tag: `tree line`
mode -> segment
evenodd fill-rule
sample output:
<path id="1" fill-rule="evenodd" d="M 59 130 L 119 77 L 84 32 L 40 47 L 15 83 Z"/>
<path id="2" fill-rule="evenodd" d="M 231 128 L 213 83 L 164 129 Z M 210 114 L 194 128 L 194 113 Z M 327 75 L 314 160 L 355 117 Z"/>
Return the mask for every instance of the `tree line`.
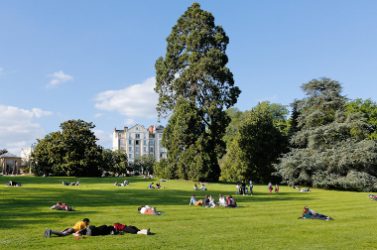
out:
<path id="1" fill-rule="evenodd" d="M 212 14 L 201 9 L 199 4 L 193 3 L 178 20 L 167 39 L 166 56 L 158 58 L 155 65 L 156 73 L 156 83 L 155 90 L 159 97 L 157 107 L 158 117 L 168 119 L 161 143 L 168 149 L 167 158 L 157 163 L 145 160 L 129 164 L 125 153 L 106 150 L 96 144 L 96 139 L 92 130 L 95 125 L 79 120 L 71 120 L 61 124 L 61 131 L 51 133 L 39 141 L 33 153 L 34 170 L 37 175 L 49 174 L 60 175 L 97 176 L 105 172 L 117 174 L 148 170 L 163 178 L 177 178 L 198 181 L 219 181 L 236 182 L 248 179 L 261 183 L 272 181 L 286 183 L 290 185 L 304 185 L 325 188 L 364 191 L 377 191 L 377 104 L 369 99 L 348 100 L 342 93 L 341 84 L 335 80 L 327 78 L 314 79 L 301 86 L 306 97 L 293 101 L 290 107 L 275 103 L 262 102 L 248 110 L 243 112 L 233 107 L 236 103 L 241 91 L 235 84 L 232 73 L 227 66 L 228 60 L 226 53 L 229 38 L 222 27 L 216 24 Z"/>

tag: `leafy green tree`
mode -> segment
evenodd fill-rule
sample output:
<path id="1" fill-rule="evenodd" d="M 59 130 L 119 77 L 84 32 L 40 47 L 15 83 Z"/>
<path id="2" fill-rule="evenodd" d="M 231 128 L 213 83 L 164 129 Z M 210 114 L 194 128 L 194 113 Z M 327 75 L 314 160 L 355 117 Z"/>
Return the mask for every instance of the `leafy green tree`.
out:
<path id="1" fill-rule="evenodd" d="M 238 181 L 251 178 L 256 181 L 263 182 L 267 182 L 274 178 L 270 175 L 275 171 L 273 165 L 282 153 L 286 152 L 288 143 L 286 118 L 288 111 L 284 106 L 277 104 L 271 104 L 268 102 L 262 102 L 250 111 L 247 111 L 244 115 L 238 130 L 238 132 L 234 139 L 228 146 L 228 152 L 222 162 L 221 180 Z"/>
<path id="2" fill-rule="evenodd" d="M 0 149 L 0 155 L 7 153 L 9 151 L 6 149 Z"/>
<path id="3" fill-rule="evenodd" d="M 225 144 L 222 139 L 226 128 L 230 121 L 224 110 L 234 105 L 240 93 L 239 87 L 235 87 L 232 73 L 226 66 L 228 59 L 225 53 L 229 39 L 221 26 L 215 25 L 213 14 L 201 9 L 199 4 L 194 3 L 178 20 L 167 40 L 167 51 L 164 58 L 160 57 L 156 62 L 156 91 L 160 97 L 157 107 L 159 116 L 165 116 L 175 109 L 180 99 L 183 99 L 195 107 L 195 121 L 199 121 L 200 134 L 190 133 L 194 140 L 188 143 L 181 141 L 181 149 L 188 152 L 183 152 L 185 158 L 189 162 L 196 162 L 197 165 L 186 168 L 184 163 L 181 168 L 177 169 L 177 175 L 181 178 L 192 178 L 189 176 L 196 176 L 195 178 L 204 178 L 208 180 L 217 180 L 220 172 L 218 163 L 218 159 L 225 153 Z M 175 143 L 170 139 L 180 137 L 172 134 L 179 134 L 182 129 L 172 125 L 165 134 L 165 147 Z M 168 165 L 174 165 L 173 159 L 178 159 L 182 154 L 176 150 L 168 152 Z M 190 169 L 199 172 L 189 174 Z M 175 119 L 182 119 L 174 115 Z M 205 164 L 200 168 L 198 164 Z"/>
<path id="4" fill-rule="evenodd" d="M 128 162 L 127 154 L 121 151 L 117 150 L 118 151 L 113 151 L 109 149 L 103 149 L 102 152 L 102 159 L 101 170 L 106 173 L 115 176 L 127 174 Z"/>
<path id="5" fill-rule="evenodd" d="M 133 171 L 137 172 L 141 174 L 146 175 L 153 174 L 153 167 L 155 164 L 155 158 L 151 155 L 143 155 L 142 157 L 136 158 L 132 164 L 130 164 Z"/>
<path id="6" fill-rule="evenodd" d="M 296 147 L 282 157 L 276 166 L 279 173 L 287 183 L 348 190 L 367 191 L 377 190 L 376 179 L 377 175 L 377 142 L 367 139 L 370 134 L 368 125 L 359 113 L 346 114 L 345 109 L 347 100 L 341 93 L 341 85 L 336 81 L 326 78 L 311 81 L 303 85 L 303 89 L 308 96 L 298 102 L 298 130 L 292 137 L 291 141 Z"/>
<path id="7" fill-rule="evenodd" d="M 350 115 L 354 115 L 356 114 L 361 116 L 361 119 L 365 120 L 365 121 L 368 125 L 370 133 L 369 132 L 368 138 L 370 139 L 377 140 L 377 103 L 372 101 L 371 99 L 364 100 L 360 99 L 355 100 L 347 103 L 346 106 L 346 114 Z"/>
<path id="8" fill-rule="evenodd" d="M 61 131 L 50 133 L 44 139 L 39 140 L 32 155 L 32 159 L 34 167 L 34 173 L 38 175 L 47 175 L 51 174 L 56 175 L 81 176 L 97 176 L 101 175 L 102 152 L 102 148 L 96 144 L 97 139 L 92 131 L 94 125 L 81 120 L 69 120 L 61 124 Z"/>

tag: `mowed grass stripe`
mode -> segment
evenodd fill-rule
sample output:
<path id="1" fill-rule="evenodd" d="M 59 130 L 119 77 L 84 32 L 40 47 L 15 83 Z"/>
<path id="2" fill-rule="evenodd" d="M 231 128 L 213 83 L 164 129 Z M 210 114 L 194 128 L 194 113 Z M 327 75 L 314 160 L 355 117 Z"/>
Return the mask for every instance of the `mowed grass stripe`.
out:
<path id="1" fill-rule="evenodd" d="M 239 205 L 237 209 L 218 208 L 214 209 L 188 206 L 189 197 L 195 193 L 199 199 L 206 194 L 211 194 L 217 199 L 219 194 L 235 194 L 235 184 L 207 183 L 208 192 L 192 191 L 194 182 L 175 180 L 161 183 L 164 188 L 160 190 L 147 190 L 148 184 L 154 180 L 145 180 L 141 178 L 128 178 L 131 184 L 127 187 L 116 187 L 112 184 L 125 178 L 80 178 L 80 187 L 62 186 L 61 181 L 76 181 L 76 178 L 62 177 L 39 178 L 35 177 L 0 177 L 0 183 L 4 183 L 10 179 L 22 182 L 24 186 L 13 188 L 0 186 L 0 249 L 172 249 L 337 249 L 377 249 L 377 229 L 375 217 L 377 210 L 377 202 L 370 201 L 365 193 L 330 191 L 314 189 L 309 193 L 301 193 L 289 187 L 281 186 L 281 193 L 267 193 L 267 186 L 254 186 L 255 196 L 234 195 Z M 133 235 L 92 237 L 76 240 L 72 236 L 46 239 L 42 235 L 45 228 L 62 229 L 85 217 L 89 217 L 94 225 L 111 224 L 118 221 L 144 228 L 151 228 L 156 234 L 152 236 Z M 315 210 L 335 218 L 332 222 L 297 219 L 306 204 Z M 137 207 L 144 204 L 153 205 L 163 212 L 162 216 L 144 216 L 137 213 Z M 53 211 L 48 208 L 59 199 L 77 208 L 76 212 Z"/>

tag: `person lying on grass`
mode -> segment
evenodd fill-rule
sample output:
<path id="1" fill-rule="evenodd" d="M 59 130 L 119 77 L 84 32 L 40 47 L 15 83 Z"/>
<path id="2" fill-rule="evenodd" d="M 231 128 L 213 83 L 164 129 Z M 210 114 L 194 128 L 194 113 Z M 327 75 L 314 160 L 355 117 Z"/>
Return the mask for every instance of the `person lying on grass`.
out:
<path id="1" fill-rule="evenodd" d="M 149 235 L 151 234 L 150 229 L 141 229 L 141 230 L 134 226 L 130 225 L 126 225 L 119 223 L 113 223 L 115 224 L 111 226 L 106 225 L 102 225 L 97 227 L 93 225 L 90 226 L 78 232 L 73 234 L 75 236 L 81 236 L 83 235 L 90 236 L 117 235 L 126 233 L 137 234 L 142 234 Z"/>
<path id="2" fill-rule="evenodd" d="M 60 236 L 65 236 L 70 235 L 74 233 L 78 232 L 88 227 L 90 223 L 90 221 L 88 218 L 84 218 L 82 221 L 78 221 L 74 226 L 70 228 L 66 228 L 65 230 L 61 231 L 56 231 L 49 229 L 45 230 L 44 236 L 47 237 L 51 237 L 52 234 Z"/>
<path id="3" fill-rule="evenodd" d="M 368 194 L 369 198 L 375 201 L 377 201 L 377 195 L 369 194 L 369 196 Z"/>
<path id="4" fill-rule="evenodd" d="M 51 209 L 60 210 L 70 211 L 74 211 L 73 207 L 72 207 L 65 203 L 58 201 L 56 204 L 50 207 Z"/>
<path id="5" fill-rule="evenodd" d="M 11 186 L 20 187 L 21 185 L 21 183 L 20 182 L 16 182 L 11 180 L 7 183 L 7 186 Z"/>
<path id="6" fill-rule="evenodd" d="M 142 206 L 138 207 L 138 211 L 140 214 L 151 215 L 159 215 L 162 213 L 158 211 L 157 211 L 155 207 L 151 207 L 147 205 Z"/>
<path id="7" fill-rule="evenodd" d="M 316 213 L 313 209 L 312 211 L 309 207 L 305 206 L 303 210 L 303 213 L 301 217 L 298 218 L 301 219 L 317 219 L 329 221 L 330 220 L 334 220 L 330 217 L 322 214 Z"/>

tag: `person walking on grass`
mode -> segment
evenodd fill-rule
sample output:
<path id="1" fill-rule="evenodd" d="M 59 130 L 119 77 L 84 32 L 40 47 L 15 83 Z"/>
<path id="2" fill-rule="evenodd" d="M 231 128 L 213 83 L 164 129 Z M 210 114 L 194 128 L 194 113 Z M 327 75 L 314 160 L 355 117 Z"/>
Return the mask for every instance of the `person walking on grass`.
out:
<path id="1" fill-rule="evenodd" d="M 81 221 L 76 222 L 74 226 L 70 228 L 68 228 L 62 231 L 56 231 L 49 229 L 45 230 L 44 236 L 48 238 L 52 236 L 51 235 L 65 236 L 70 235 L 74 233 L 78 232 L 88 227 L 90 223 L 90 220 L 87 218 L 85 218 Z"/>

